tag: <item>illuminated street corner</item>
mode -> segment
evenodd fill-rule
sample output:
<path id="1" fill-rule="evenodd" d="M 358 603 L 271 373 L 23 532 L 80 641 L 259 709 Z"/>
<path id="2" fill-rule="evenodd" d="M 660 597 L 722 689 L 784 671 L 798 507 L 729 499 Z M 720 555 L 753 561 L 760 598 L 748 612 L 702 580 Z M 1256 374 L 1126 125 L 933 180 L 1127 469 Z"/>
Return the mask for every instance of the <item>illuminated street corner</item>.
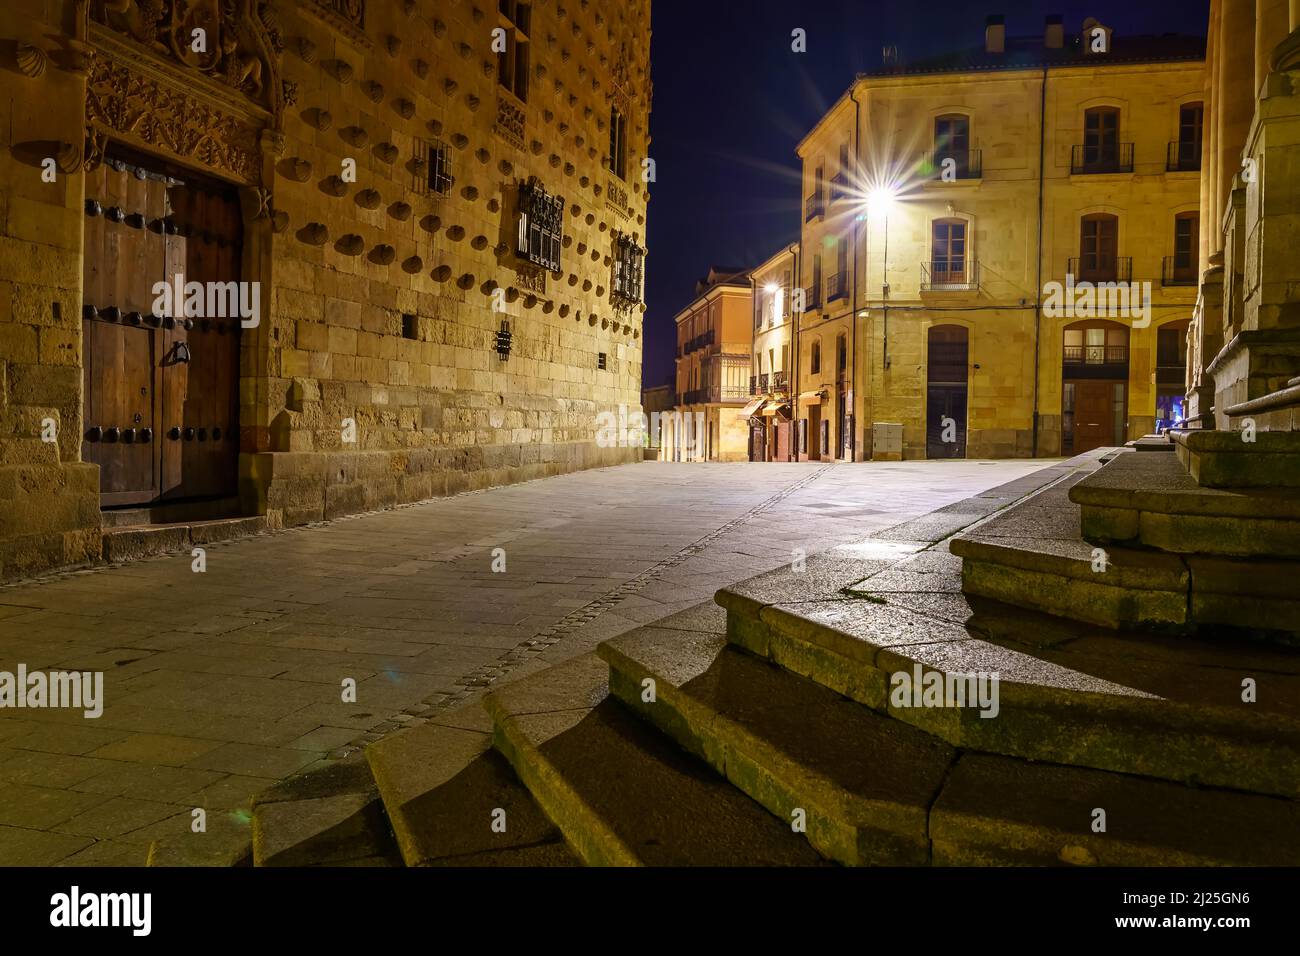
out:
<path id="1" fill-rule="evenodd" d="M 946 0 L 936 6 L 565 0 L 13 0 L 0 23 L 0 865 L 27 867 L 51 928 L 111 925 L 141 935 L 178 914 L 160 874 L 342 866 L 329 891 L 341 896 L 372 867 L 842 867 L 980 869 L 971 893 L 1062 895 L 1050 876 L 1003 876 L 1003 867 L 1082 867 L 1103 875 L 1067 899 L 1071 919 L 1227 929 L 1260 913 L 1237 869 L 1198 901 L 1181 871 L 1153 894 L 1127 868 L 1296 866 L 1300 855 L 1300 334 L 1293 203 L 1300 136 L 1300 4 L 1283 0 L 1102 3 L 1086 17 L 1027 2 L 1005 15 Z M 62 878 L 58 866 L 137 867 L 155 893 L 122 897 Z M 881 900 L 926 899 L 932 884 L 895 883 Z"/>

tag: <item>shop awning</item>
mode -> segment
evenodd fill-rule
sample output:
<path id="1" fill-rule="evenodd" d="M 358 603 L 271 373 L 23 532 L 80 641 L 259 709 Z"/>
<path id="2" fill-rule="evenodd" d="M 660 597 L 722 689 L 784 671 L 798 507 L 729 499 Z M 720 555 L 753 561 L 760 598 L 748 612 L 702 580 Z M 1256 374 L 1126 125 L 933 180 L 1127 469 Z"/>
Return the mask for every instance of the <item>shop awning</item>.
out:
<path id="1" fill-rule="evenodd" d="M 761 397 L 752 399 L 741 411 L 741 418 L 748 418 L 754 416 L 759 408 L 763 405 L 766 400 Z"/>
<path id="2" fill-rule="evenodd" d="M 770 401 L 760 412 L 761 416 L 770 417 L 780 415 L 788 419 L 790 416 L 790 404 L 777 401 Z"/>
<path id="3" fill-rule="evenodd" d="M 799 394 L 799 405 L 819 404 L 824 394 L 820 391 L 810 391 Z"/>

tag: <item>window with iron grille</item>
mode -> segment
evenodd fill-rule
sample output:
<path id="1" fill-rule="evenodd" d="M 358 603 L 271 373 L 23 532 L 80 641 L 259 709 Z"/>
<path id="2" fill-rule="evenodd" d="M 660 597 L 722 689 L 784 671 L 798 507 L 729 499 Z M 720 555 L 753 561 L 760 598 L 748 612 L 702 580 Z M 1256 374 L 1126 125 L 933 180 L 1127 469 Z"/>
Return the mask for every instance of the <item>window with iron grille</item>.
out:
<path id="1" fill-rule="evenodd" d="M 614 241 L 614 261 L 613 296 L 635 303 L 641 301 L 644 251 L 629 235 L 617 234 Z"/>
<path id="2" fill-rule="evenodd" d="M 452 173 L 452 158 L 450 148 L 444 143 L 433 141 L 429 146 L 427 165 L 428 175 L 428 187 L 432 193 L 445 196 L 449 194 L 454 183 L 454 177 Z"/>
<path id="3" fill-rule="evenodd" d="M 560 271 L 560 256 L 563 221 L 563 198 L 549 195 L 538 180 L 534 178 L 520 186 L 517 254 L 533 263 L 555 272 Z"/>
<path id="4" fill-rule="evenodd" d="M 607 370 L 607 353 L 601 352 L 598 355 L 598 359 L 597 366 L 599 370 Z"/>

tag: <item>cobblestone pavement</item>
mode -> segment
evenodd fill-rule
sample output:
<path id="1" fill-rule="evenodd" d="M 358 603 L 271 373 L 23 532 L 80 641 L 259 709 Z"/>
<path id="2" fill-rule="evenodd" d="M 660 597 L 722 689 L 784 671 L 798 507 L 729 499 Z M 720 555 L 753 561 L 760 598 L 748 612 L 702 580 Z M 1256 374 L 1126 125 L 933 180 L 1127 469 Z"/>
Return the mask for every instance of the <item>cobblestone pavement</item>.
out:
<path id="1" fill-rule="evenodd" d="M 1045 467 L 1043 461 L 939 461 L 842 465 L 647 463 L 577 473 L 210 546 L 204 573 L 194 573 L 189 552 L 0 588 L 0 669 L 103 671 L 105 709 L 97 720 L 68 709 L 0 709 L 0 864 L 143 864 L 150 840 L 189 829 L 192 809 L 238 815 L 250 796 L 280 779 L 343 754 L 426 713 L 589 649 L 601 640 L 708 600 L 719 588 L 791 561 L 794 548 L 814 553 L 864 536 Z M 356 703 L 342 701 L 345 678 L 356 680 Z M 494 549 L 504 549 L 505 572 L 492 571 Z"/>

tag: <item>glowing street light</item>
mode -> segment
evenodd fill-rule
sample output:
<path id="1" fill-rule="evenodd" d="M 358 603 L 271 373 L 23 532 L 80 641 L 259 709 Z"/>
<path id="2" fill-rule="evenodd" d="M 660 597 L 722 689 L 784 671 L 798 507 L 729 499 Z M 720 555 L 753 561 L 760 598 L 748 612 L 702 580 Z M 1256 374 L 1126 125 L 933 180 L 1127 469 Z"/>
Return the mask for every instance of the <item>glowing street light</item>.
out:
<path id="1" fill-rule="evenodd" d="M 869 217 L 887 216 L 898 196 L 898 188 L 891 186 L 878 186 L 871 189 L 868 193 L 866 204 Z"/>

